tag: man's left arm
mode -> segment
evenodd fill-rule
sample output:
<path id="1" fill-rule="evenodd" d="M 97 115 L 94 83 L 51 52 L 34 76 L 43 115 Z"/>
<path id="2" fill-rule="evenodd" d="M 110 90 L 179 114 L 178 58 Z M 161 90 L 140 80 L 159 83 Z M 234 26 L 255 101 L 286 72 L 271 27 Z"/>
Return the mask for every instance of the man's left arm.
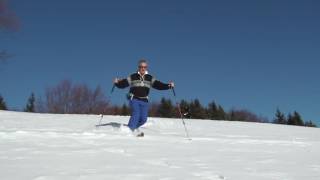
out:
<path id="1" fill-rule="evenodd" d="M 152 87 L 158 90 L 167 90 L 173 88 L 174 84 L 173 86 L 173 82 L 169 83 L 169 84 L 161 82 L 161 81 L 153 79 L 152 82 Z"/>

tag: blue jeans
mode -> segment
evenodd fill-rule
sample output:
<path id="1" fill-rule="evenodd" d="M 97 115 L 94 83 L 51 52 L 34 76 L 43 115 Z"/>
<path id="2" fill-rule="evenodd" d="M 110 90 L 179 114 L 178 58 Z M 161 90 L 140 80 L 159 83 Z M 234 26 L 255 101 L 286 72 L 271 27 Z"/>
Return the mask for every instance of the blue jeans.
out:
<path id="1" fill-rule="evenodd" d="M 146 123 L 148 115 L 148 102 L 143 101 L 135 99 L 131 99 L 133 100 L 130 100 L 131 114 L 131 116 L 128 124 L 129 128 L 133 131 L 141 126 Z"/>

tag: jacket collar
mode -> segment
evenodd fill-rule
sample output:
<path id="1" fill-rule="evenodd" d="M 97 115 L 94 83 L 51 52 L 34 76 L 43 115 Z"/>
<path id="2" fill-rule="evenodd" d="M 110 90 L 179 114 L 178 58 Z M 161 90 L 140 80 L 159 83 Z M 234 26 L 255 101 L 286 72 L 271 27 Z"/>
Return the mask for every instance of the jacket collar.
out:
<path id="1" fill-rule="evenodd" d="M 137 73 L 141 76 L 142 76 L 140 72 L 138 70 Z M 147 70 L 143 76 L 148 74 L 148 72 Z"/>

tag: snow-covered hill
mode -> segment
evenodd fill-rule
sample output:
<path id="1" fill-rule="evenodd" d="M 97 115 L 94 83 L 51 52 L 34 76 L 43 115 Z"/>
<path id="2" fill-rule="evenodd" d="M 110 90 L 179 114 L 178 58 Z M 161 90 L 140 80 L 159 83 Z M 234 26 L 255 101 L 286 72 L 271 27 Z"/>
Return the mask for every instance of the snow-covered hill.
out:
<path id="1" fill-rule="evenodd" d="M 98 128 L 94 127 L 101 117 L 96 115 L 64 115 L 38 114 L 4 111 L 0 111 L 0 180 L 111 180 L 115 179 L 128 180 L 199 180 L 203 179 L 212 180 L 226 179 L 231 180 L 318 180 L 320 176 L 320 129 L 300 127 L 253 123 L 220 121 L 192 120 L 186 120 L 192 141 L 186 140 L 181 120 L 177 119 L 171 119 L 149 118 L 148 123 L 142 128 L 146 135 L 143 139 L 131 136 L 127 127 L 120 125 L 127 122 L 128 117 L 110 116 L 105 116 L 102 123 L 104 125 Z"/>

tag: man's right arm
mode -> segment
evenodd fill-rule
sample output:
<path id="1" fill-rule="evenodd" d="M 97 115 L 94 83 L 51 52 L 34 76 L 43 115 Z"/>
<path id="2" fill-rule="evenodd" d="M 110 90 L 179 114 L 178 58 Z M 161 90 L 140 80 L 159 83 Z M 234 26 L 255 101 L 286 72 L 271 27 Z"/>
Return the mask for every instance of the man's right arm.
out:
<path id="1" fill-rule="evenodd" d="M 117 88 L 123 89 L 127 87 L 129 87 L 130 84 L 129 83 L 128 79 L 123 79 L 119 80 L 115 80 L 117 81 L 115 82 L 114 83 Z"/>

